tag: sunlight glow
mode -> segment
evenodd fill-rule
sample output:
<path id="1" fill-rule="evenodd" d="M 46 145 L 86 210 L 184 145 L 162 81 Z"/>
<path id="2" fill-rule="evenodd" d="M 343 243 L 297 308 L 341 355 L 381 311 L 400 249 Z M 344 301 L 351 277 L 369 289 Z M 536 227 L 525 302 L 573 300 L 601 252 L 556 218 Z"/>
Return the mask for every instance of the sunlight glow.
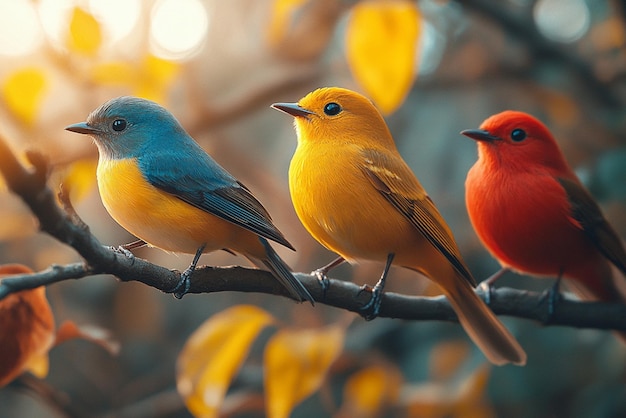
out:
<path id="1" fill-rule="evenodd" d="M 0 4 L 0 54 L 13 56 L 24 55 L 34 52 L 41 44 L 43 40 L 43 35 L 40 28 L 36 12 L 32 3 L 21 0 L 3 0 Z"/>
<path id="2" fill-rule="evenodd" d="M 573 42 L 579 39 L 588 31 L 590 24 L 590 11 L 584 0 L 539 0 L 535 5 L 533 12 L 535 21 L 540 32 L 547 38 L 554 41 L 568 43 Z"/>
<path id="3" fill-rule="evenodd" d="M 114 43 L 122 39 L 130 33 L 136 25 L 140 16 L 142 9 L 142 2 L 137 1 L 119 0 L 89 0 L 89 10 L 102 25 L 105 32 L 105 43 Z"/>
<path id="4" fill-rule="evenodd" d="M 186 59 L 198 52 L 208 31 L 209 20 L 207 11 L 199 0 L 159 0 L 152 9 L 150 33 L 150 46 L 153 53 L 161 58 L 181 60 Z"/>
<path id="5" fill-rule="evenodd" d="M 70 13 L 77 2 L 74 0 L 40 0 L 38 8 L 39 18 L 44 32 L 47 38 L 54 47 L 60 49 L 66 49 L 66 40 L 67 30 Z"/>

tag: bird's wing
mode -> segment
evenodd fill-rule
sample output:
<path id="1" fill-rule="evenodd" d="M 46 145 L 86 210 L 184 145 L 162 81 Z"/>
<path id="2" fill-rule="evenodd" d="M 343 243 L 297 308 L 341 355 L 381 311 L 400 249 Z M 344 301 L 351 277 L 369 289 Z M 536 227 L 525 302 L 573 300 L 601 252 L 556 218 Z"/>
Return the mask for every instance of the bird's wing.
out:
<path id="1" fill-rule="evenodd" d="M 626 251 L 618 235 L 604 217 L 598 205 L 588 191 L 576 181 L 564 178 L 556 178 L 566 192 L 571 208 L 571 220 L 577 227 L 582 229 L 596 246 L 600 252 L 626 275 Z"/>
<path id="2" fill-rule="evenodd" d="M 269 214 L 262 205 L 243 184 L 239 182 L 225 170 L 198 146 L 188 152 L 170 150 L 161 152 L 157 161 L 149 158 L 139 158 L 139 164 L 148 182 L 157 188 L 171 194 L 193 206 L 251 231 L 261 236 L 279 243 L 293 250 L 294 248 L 274 225 Z M 167 166 L 163 166 L 163 161 L 167 161 Z"/>
<path id="3" fill-rule="evenodd" d="M 401 158 L 375 150 L 369 149 L 363 153 L 365 163 L 363 169 L 365 174 L 376 188 L 401 214 L 405 216 L 416 229 L 452 263 L 456 270 L 474 286 L 476 282 L 462 259 L 454 239 L 445 222 L 432 201 L 409 168 Z"/>

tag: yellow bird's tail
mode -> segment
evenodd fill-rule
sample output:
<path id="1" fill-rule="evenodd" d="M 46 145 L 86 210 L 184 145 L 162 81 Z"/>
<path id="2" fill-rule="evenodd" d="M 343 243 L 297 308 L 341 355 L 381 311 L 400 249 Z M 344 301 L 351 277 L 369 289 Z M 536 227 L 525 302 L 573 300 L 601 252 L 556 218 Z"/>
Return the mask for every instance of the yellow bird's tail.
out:
<path id="1" fill-rule="evenodd" d="M 525 365 L 527 357 L 524 350 L 491 310 L 478 296 L 467 280 L 455 280 L 448 286 L 442 287 L 459 319 L 460 323 L 473 341 L 493 364 L 500 365 L 511 363 L 521 366 Z"/>

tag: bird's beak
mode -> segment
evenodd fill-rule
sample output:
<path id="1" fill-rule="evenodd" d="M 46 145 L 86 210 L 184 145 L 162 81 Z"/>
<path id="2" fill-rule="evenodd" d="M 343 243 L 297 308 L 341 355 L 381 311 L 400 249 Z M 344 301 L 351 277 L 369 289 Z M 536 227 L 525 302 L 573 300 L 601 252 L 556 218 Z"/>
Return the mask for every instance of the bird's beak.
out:
<path id="1" fill-rule="evenodd" d="M 310 115 L 316 114 L 315 113 L 304 108 L 303 108 L 296 103 L 275 103 L 270 106 L 275 109 L 283 112 L 295 117 L 307 117 Z"/>
<path id="2" fill-rule="evenodd" d="M 89 125 L 85 122 L 82 122 L 74 124 L 65 127 L 65 130 L 73 132 L 82 134 L 95 135 L 100 133 L 101 132 L 97 129 Z"/>
<path id="3" fill-rule="evenodd" d="M 492 142 L 501 139 L 498 137 L 493 135 L 489 132 L 485 130 L 477 129 L 467 129 L 469 130 L 464 130 L 460 132 L 461 134 L 478 141 Z"/>

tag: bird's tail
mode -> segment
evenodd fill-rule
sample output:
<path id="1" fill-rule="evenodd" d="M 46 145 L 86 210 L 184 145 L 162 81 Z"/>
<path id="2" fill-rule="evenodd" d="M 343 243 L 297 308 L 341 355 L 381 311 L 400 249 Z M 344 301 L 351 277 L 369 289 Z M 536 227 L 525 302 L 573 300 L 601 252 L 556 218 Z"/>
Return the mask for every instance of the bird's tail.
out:
<path id="1" fill-rule="evenodd" d="M 511 363 L 521 366 L 525 365 L 527 357 L 525 352 L 513 336 L 484 302 L 477 295 L 469 282 L 465 279 L 451 281 L 448 286 L 442 287 L 458 317 L 461 324 L 470 337 L 492 364 L 501 365 Z"/>
<path id="2" fill-rule="evenodd" d="M 313 306 L 314 302 L 314 299 L 306 288 L 293 274 L 290 268 L 280 257 L 265 238 L 259 236 L 259 239 L 265 250 L 266 257 L 260 260 L 287 289 L 294 298 L 299 301 L 309 301 Z"/>
<path id="3" fill-rule="evenodd" d="M 580 277 L 572 277 L 572 280 L 567 281 L 568 286 L 580 299 L 588 301 L 600 301 L 605 302 L 626 304 L 626 296 L 618 288 L 614 280 L 614 275 L 616 271 L 611 268 L 610 264 L 607 261 L 595 275 L 593 272 L 587 272 Z M 614 334 L 622 343 L 626 345 L 626 332 L 615 331 Z"/>

